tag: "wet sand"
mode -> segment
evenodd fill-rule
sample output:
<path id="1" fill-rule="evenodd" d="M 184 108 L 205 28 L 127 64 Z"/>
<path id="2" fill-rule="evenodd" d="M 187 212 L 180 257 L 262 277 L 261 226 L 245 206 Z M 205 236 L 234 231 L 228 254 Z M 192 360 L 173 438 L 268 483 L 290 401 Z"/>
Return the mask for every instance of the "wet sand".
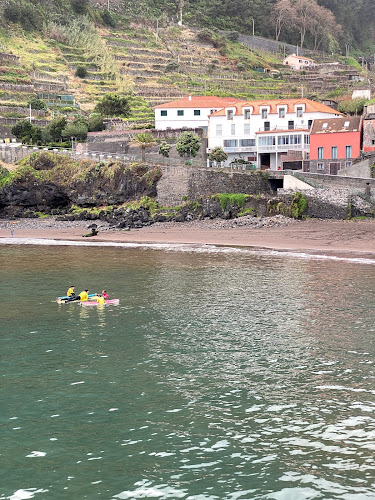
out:
<path id="1" fill-rule="evenodd" d="M 13 238 L 42 238 L 59 240 L 100 242 L 150 243 L 202 244 L 243 247 L 264 248 L 282 251 L 299 251 L 316 252 L 331 255 L 351 255 L 358 254 L 362 257 L 375 258 L 375 220 L 353 221 L 309 220 L 307 221 L 293 221 L 288 226 L 257 228 L 246 227 L 217 228 L 213 221 L 203 221 L 203 224 L 192 223 L 165 223 L 128 231 L 110 229 L 106 230 L 100 230 L 98 236 L 87 238 L 82 238 L 83 234 L 87 232 L 87 221 L 75 227 L 57 227 L 43 227 L 49 225 L 40 221 L 39 227 L 21 227 L 16 221 L 4 228 L 4 221 L 0 221 L 0 238 L 7 238 L 11 237 L 10 226 L 13 231 Z"/>

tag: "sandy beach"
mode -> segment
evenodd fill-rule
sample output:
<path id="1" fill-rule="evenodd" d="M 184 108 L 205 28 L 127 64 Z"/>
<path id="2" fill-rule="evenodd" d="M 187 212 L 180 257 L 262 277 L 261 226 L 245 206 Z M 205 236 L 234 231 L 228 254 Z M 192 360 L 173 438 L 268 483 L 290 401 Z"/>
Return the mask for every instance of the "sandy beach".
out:
<path id="1" fill-rule="evenodd" d="M 111 229 L 105 224 L 99 223 L 99 232 L 97 236 L 83 239 L 82 235 L 87 232 L 88 221 L 76 221 L 69 224 L 56 222 L 50 219 L 24 220 L 0 221 L 0 238 L 41 238 L 57 240 L 103 242 L 148 243 L 203 244 L 274 249 L 281 251 L 302 251 L 323 253 L 329 255 L 335 254 L 346 255 L 360 254 L 361 257 L 375 258 L 375 220 L 358 220 L 348 221 L 316 220 L 298 221 L 288 220 L 279 226 L 263 227 L 251 227 L 247 226 L 237 227 L 235 221 L 225 221 L 221 224 L 216 221 L 205 220 L 180 223 L 160 223 L 139 229 L 132 229 L 128 231 Z"/>

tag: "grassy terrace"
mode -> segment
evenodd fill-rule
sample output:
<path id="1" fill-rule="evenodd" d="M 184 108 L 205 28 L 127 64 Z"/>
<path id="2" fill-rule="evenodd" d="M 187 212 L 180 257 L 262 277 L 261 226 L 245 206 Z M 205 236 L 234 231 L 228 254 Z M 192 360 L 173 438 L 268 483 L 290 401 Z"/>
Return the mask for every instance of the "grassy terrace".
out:
<path id="1" fill-rule="evenodd" d="M 77 30 L 67 37 L 66 44 L 50 39 L 44 39 L 39 35 L 24 34 L 18 29 L 5 36 L 0 31 L 0 41 L 7 51 L 19 57 L 19 63 L 5 61 L 0 63 L 0 105 L 26 107 L 29 100 L 43 86 L 51 95 L 61 93 L 73 94 L 84 112 L 90 112 L 98 99 L 108 92 L 133 93 L 132 104 L 133 116 L 128 120 L 140 126 L 154 123 L 152 106 L 190 94 L 213 94 L 248 99 L 262 99 L 299 96 L 303 85 L 305 95 L 317 98 L 346 96 L 351 89 L 345 79 L 345 71 L 335 77 L 325 78 L 322 86 L 322 78 L 297 74 L 281 66 L 282 55 L 254 51 L 243 45 L 227 40 L 218 47 L 209 41 L 200 41 L 197 31 L 179 27 L 160 28 L 158 39 L 155 33 L 145 28 L 127 28 L 123 29 L 97 28 L 87 29 L 83 37 Z M 279 69 L 280 73 L 273 78 L 269 74 L 257 72 L 253 68 Z M 74 76 L 77 66 L 86 67 L 87 75 L 83 80 Z M 340 62 L 360 70 L 360 66 L 352 59 L 341 58 Z M 18 86 L 10 89 L 3 86 L 11 84 Z M 24 85 L 36 85 L 34 91 Z M 321 62 L 327 62 L 327 56 L 322 56 Z M 12 112 L 3 114 L 12 118 Z M 54 89 L 52 83 L 61 84 Z"/>

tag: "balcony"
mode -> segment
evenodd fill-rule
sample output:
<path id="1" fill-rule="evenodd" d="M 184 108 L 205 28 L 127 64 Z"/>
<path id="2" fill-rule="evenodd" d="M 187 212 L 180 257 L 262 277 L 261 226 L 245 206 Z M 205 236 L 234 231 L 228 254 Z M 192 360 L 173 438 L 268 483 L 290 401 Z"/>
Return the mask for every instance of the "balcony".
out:
<path id="1" fill-rule="evenodd" d="M 272 145 L 258 146 L 258 151 L 259 153 L 270 152 L 285 152 L 293 150 L 297 150 L 301 151 L 304 150 L 309 151 L 309 145 L 299 144 L 286 144 L 282 145 Z"/>
<path id="2" fill-rule="evenodd" d="M 276 132 L 280 131 L 281 132 L 297 130 L 300 131 L 304 131 L 308 132 L 310 129 L 308 125 L 308 124 L 299 125 L 294 123 L 293 127 L 285 126 L 272 126 L 268 128 L 263 127 L 259 128 L 257 132 L 255 133 L 263 132 L 261 133 L 272 132 Z"/>
<path id="3" fill-rule="evenodd" d="M 223 150 L 227 153 L 241 153 L 256 152 L 256 146 L 249 146 L 247 147 L 223 147 Z"/>

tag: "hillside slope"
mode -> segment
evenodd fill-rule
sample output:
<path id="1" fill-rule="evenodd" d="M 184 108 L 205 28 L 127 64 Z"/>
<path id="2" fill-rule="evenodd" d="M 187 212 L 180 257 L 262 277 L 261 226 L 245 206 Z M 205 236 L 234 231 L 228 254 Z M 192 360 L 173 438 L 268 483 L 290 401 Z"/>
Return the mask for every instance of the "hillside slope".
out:
<path id="1" fill-rule="evenodd" d="M 103 22 L 94 24 L 88 16 L 74 16 L 67 26 L 51 20 L 41 32 L 20 30 L 18 25 L 11 24 L 1 33 L 0 74 L 0 125 L 7 126 L 14 124 L 15 120 L 28 114 L 28 103 L 34 95 L 42 99 L 48 104 L 49 112 L 33 112 L 34 118 L 44 120 L 60 114 L 73 115 L 77 113 L 87 114 L 93 109 L 98 99 L 108 92 L 118 92 L 132 95 L 132 116 L 128 119 L 130 127 L 142 127 L 153 123 L 152 106 L 189 94 L 212 94 L 250 99 L 306 96 L 319 99 L 351 93 L 352 88 L 363 88 L 364 82 L 349 81 L 349 75 L 353 73 L 353 67 L 342 66 L 325 74 L 312 73 L 299 75 L 281 65 L 283 54 L 256 51 L 241 44 L 227 39 L 215 32 L 178 26 L 161 27 L 156 30 L 154 23 L 145 21 L 141 24 L 125 22 L 119 17 L 116 26 L 104 26 Z M 76 68 L 84 68 L 86 74 L 83 79 L 75 76 Z M 322 55 L 323 60 L 327 62 L 336 60 Z"/>

